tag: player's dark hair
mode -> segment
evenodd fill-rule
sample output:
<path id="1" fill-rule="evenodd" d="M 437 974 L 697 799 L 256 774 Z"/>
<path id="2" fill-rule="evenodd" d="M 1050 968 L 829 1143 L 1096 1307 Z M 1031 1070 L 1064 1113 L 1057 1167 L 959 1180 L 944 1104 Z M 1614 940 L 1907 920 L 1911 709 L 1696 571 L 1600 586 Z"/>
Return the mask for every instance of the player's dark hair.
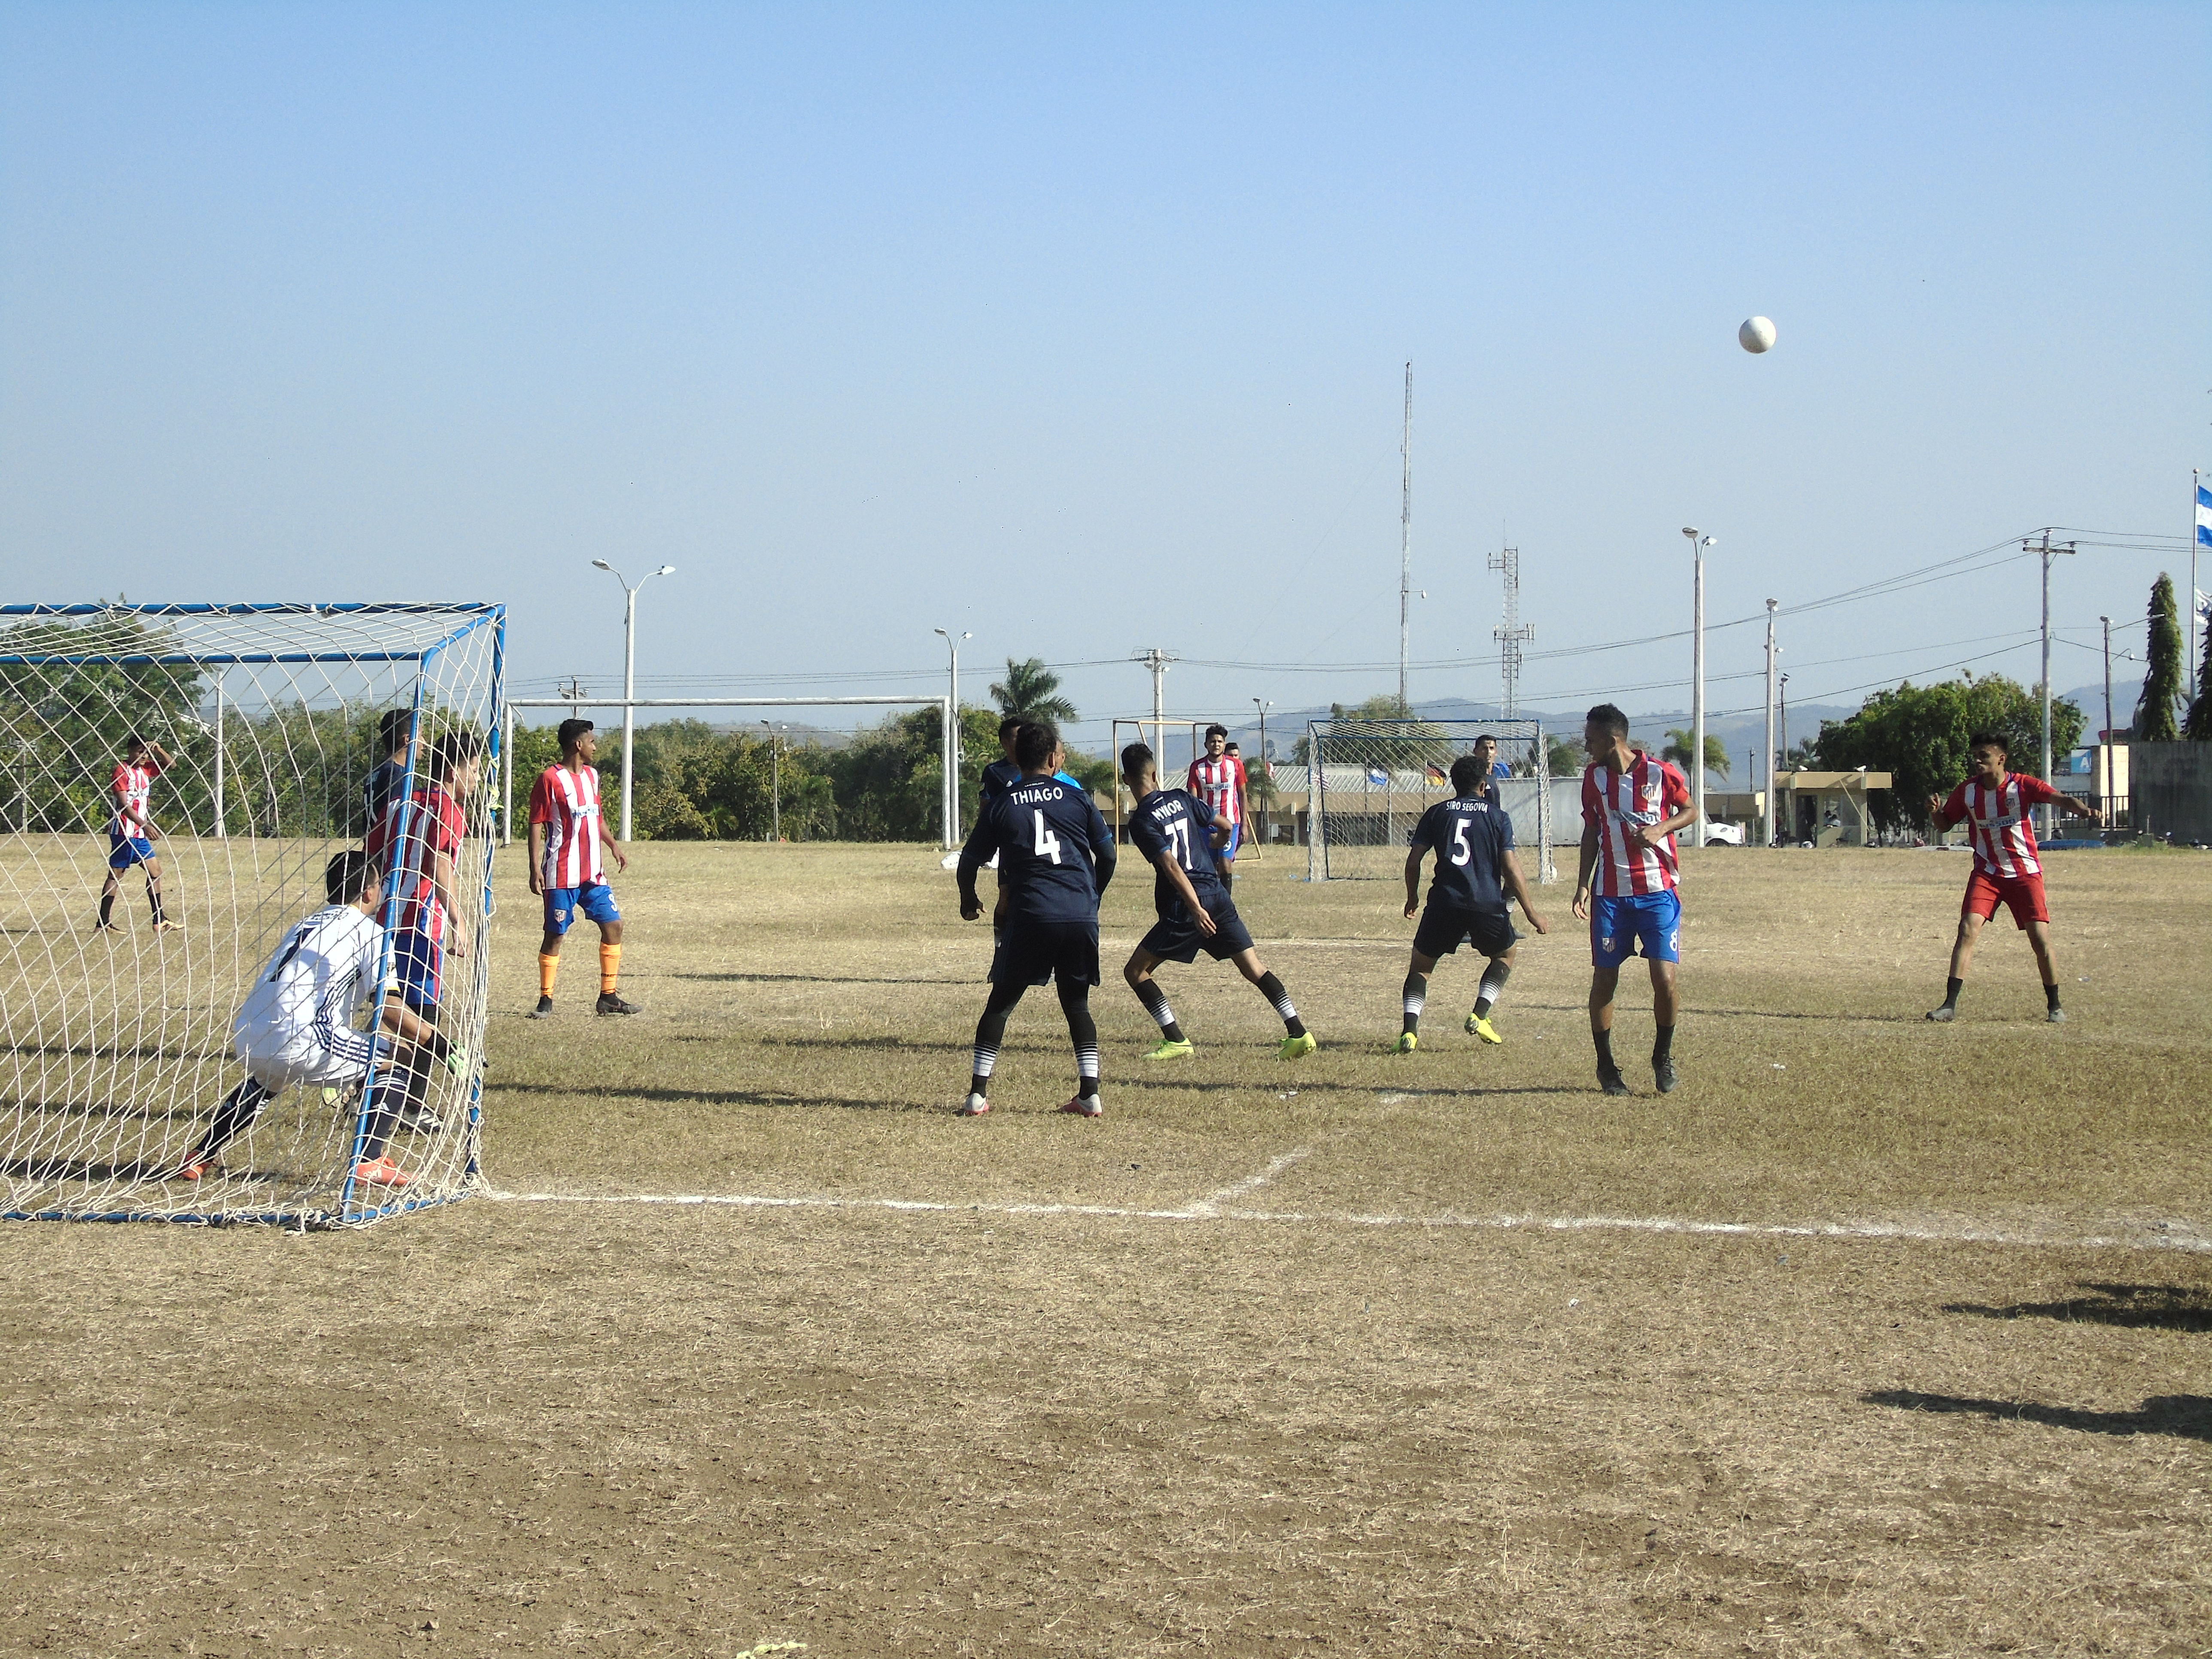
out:
<path id="1" fill-rule="evenodd" d="M 481 739 L 474 732 L 453 731 L 441 734 L 432 746 L 430 773 L 434 781 L 441 784 L 449 781 L 458 770 L 477 757 L 482 750 Z"/>
<path id="2" fill-rule="evenodd" d="M 1462 794 L 1479 787 L 1486 778 L 1487 769 L 1479 758 L 1471 754 L 1456 757 L 1450 766 L 1449 775 L 1454 789 Z"/>
<path id="3" fill-rule="evenodd" d="M 137 753 L 147 750 L 149 746 L 143 738 L 134 733 L 125 738 L 125 747 L 126 755 Z"/>
<path id="4" fill-rule="evenodd" d="M 388 757 L 409 740 L 413 720 L 413 710 L 407 708 L 392 708 L 386 711 L 380 719 L 379 739 L 382 753 Z"/>
<path id="5" fill-rule="evenodd" d="M 1625 739 L 1630 732 L 1630 720 L 1620 708 L 1608 702 L 1600 704 L 1589 709 L 1586 716 L 1586 722 L 1597 725 L 1602 729 Z"/>
<path id="6" fill-rule="evenodd" d="M 1225 726 L 1218 724 L 1209 725 L 1203 736 L 1209 739 L 1216 736 L 1220 736 L 1225 739 L 1229 734 Z"/>
<path id="7" fill-rule="evenodd" d="M 1120 756 L 1122 775 L 1126 777 L 1140 778 L 1153 767 L 1155 758 L 1154 752 L 1149 745 L 1140 742 L 1135 742 L 1123 747 Z"/>
<path id="8" fill-rule="evenodd" d="M 1493 733 L 1484 732 L 1477 735 L 1474 741 L 1474 745 L 1479 745 L 1484 743 L 1489 743 L 1494 747 L 1498 746 L 1498 740 Z"/>
<path id="9" fill-rule="evenodd" d="M 1241 749 L 1239 744 L 1234 740 L 1230 740 L 1224 744 L 1224 753 L 1237 753 L 1241 755 Z"/>
<path id="10" fill-rule="evenodd" d="M 595 731 L 595 722 L 580 718 L 571 718 L 562 722 L 557 729 L 557 738 L 564 757 L 586 734 Z"/>
<path id="11" fill-rule="evenodd" d="M 1003 745 L 1010 733 L 1016 732 L 1026 722 L 1024 717 L 1010 714 L 1000 720 L 998 730 L 999 738 Z"/>
<path id="12" fill-rule="evenodd" d="M 1029 720 L 1023 723 L 1015 737 L 1014 760 L 1026 772 L 1042 768 L 1048 761 L 1060 742 L 1056 729 L 1048 721 Z"/>
<path id="13" fill-rule="evenodd" d="M 2009 759 L 2009 747 L 2008 739 L 2001 734 L 1994 732 L 1982 732 L 1971 735 L 1968 740 L 1969 750 L 1985 747 L 1995 749 Z"/>
<path id="14" fill-rule="evenodd" d="M 346 848 L 330 860 L 325 867 L 325 891 L 327 902 L 332 905 L 354 902 L 380 883 L 380 872 L 363 848 Z"/>

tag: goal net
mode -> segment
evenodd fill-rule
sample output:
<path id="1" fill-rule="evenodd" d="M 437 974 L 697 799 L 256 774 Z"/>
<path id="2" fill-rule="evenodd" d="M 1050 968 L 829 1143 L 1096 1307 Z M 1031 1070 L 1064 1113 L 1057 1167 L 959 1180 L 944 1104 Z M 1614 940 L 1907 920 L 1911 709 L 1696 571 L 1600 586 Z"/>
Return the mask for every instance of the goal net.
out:
<path id="1" fill-rule="evenodd" d="M 1309 803 L 1308 878 L 1396 879 L 1401 876 L 1410 834 L 1427 808 L 1452 796 L 1449 767 L 1485 734 L 1498 739 L 1497 760 L 1510 775 L 1495 779 L 1501 805 L 1511 817 L 1523 867 L 1537 882 L 1553 881 L 1551 787 L 1541 724 L 1532 720 L 1473 720 L 1387 719 L 1312 721 L 1293 755 L 1304 764 Z"/>
<path id="2" fill-rule="evenodd" d="M 9 980 L 0 1076 L 0 1214 L 9 1218 L 157 1219 L 317 1226 L 354 1224 L 463 1195 L 477 1186 L 492 832 L 490 773 L 498 745 L 504 612 L 499 605 L 142 605 L 0 606 L 0 945 Z M 391 735 L 402 765 L 376 780 L 398 833 L 375 921 L 376 983 L 358 982 L 359 1000 L 322 997 L 325 1052 L 357 1055 L 362 1074 L 237 1096 L 248 1074 L 234 1050 L 234 1019 L 294 926 L 325 906 L 325 866 L 370 835 L 368 787 Z M 434 984 L 408 946 L 427 864 L 453 897 L 450 945 Z M 356 1036 L 403 982 L 405 997 L 439 1036 L 395 1056 Z M 424 828 L 445 808 L 430 789 L 443 775 L 462 826 L 458 848 L 441 861 Z"/>

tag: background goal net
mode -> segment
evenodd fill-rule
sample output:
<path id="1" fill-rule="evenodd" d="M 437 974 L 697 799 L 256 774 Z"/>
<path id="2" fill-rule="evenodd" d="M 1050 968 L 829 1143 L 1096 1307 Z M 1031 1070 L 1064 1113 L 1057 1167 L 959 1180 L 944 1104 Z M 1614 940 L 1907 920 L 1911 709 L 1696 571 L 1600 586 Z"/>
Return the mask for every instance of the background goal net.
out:
<path id="1" fill-rule="evenodd" d="M 482 1042 L 486 998 L 492 792 L 482 783 L 460 795 L 465 831 L 453 866 L 469 950 L 447 957 L 437 1018 L 452 1057 L 429 1071 L 430 1091 L 389 1148 L 405 1186 L 356 1180 L 363 1091 L 307 1086 L 278 1094 L 202 1180 L 177 1174 L 244 1072 L 233 1050 L 232 1023 L 256 975 L 294 924 L 325 905 L 325 865 L 368 835 L 368 775 L 385 757 L 379 735 L 390 710 L 410 743 L 400 799 L 413 792 L 438 747 L 483 748 L 489 779 L 498 746 L 504 611 L 496 605 L 136 605 L 0 606 L 0 943 L 10 992 L 0 1011 L 8 1050 L 0 1066 L 0 1212 L 9 1218 L 252 1221 L 304 1226 L 356 1224 L 464 1194 L 477 1183 Z M 116 772 L 134 735 L 168 755 L 144 803 L 160 885 L 114 837 Z M 401 873 L 386 878 L 381 986 L 392 984 Z M 102 891 L 115 874 L 111 930 L 100 928 Z"/>
<path id="2" fill-rule="evenodd" d="M 1398 879 L 1402 872 L 1409 835 L 1428 807 L 1450 797 L 1449 767 L 1484 734 L 1498 738 L 1499 761 L 1511 774 L 1496 780 L 1502 805 L 1511 817 L 1522 868 L 1534 881 L 1549 882 L 1556 877 L 1552 853 L 1553 806 L 1546 744 L 1540 722 L 1529 720 L 1472 720 L 1405 719 L 1312 721 L 1293 755 L 1304 767 L 1309 804 L 1308 872 L 1310 879 Z"/>

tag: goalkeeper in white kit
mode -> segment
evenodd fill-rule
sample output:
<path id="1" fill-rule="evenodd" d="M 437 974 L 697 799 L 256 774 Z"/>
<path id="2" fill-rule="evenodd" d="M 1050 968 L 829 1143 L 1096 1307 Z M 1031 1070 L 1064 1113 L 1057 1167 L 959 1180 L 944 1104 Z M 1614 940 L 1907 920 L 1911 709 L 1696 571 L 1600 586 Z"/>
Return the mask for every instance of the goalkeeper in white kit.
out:
<path id="1" fill-rule="evenodd" d="M 179 1170 L 180 1179 L 197 1180 L 222 1172 L 218 1158 L 224 1147 L 250 1127 L 269 1100 L 291 1087 L 321 1086 L 326 1092 L 358 1088 L 366 1081 L 372 1055 L 379 1060 L 376 1094 L 404 1103 L 409 1074 L 455 1057 L 447 1040 L 397 998 L 383 1000 L 380 1032 L 357 1030 L 352 1024 L 361 1011 L 377 1003 L 386 933 L 374 915 L 382 902 L 380 875 L 364 852 L 349 849 L 331 860 L 325 876 L 329 904 L 295 926 L 262 969 L 233 1024 L 234 1045 L 249 1076 L 224 1098 L 210 1126 Z M 356 1182 L 398 1188 L 410 1182 L 386 1152 L 399 1109 L 372 1106 L 353 1173 Z"/>

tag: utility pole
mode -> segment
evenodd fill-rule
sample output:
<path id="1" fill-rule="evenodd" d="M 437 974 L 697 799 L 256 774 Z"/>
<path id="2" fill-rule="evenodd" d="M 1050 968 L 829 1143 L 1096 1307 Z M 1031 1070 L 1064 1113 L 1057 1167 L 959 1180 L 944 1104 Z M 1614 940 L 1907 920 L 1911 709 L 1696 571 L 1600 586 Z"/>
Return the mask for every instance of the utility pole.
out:
<path id="1" fill-rule="evenodd" d="M 2100 781 L 2100 805 L 2104 821 L 2107 829 L 2112 825 L 2112 714 L 2111 660 L 2111 618 L 2100 616 L 2103 634 L 2104 696 L 2106 718 L 2100 746 L 2103 775 Z"/>
<path id="2" fill-rule="evenodd" d="M 1412 366 L 1409 361 L 1405 367 L 1403 428 L 1402 438 L 1401 632 L 1398 696 L 1401 716 L 1409 715 L 1408 680 L 1410 595 L 1411 452 Z"/>
<path id="3" fill-rule="evenodd" d="M 2051 616 L 2050 582 L 2052 557 L 2058 555 L 2070 555 L 2075 550 L 2074 543 L 2053 545 L 2048 528 L 2042 532 L 2040 544 L 2023 542 L 2023 550 L 2039 551 L 2041 566 L 2041 775 L 2046 784 L 2051 781 L 2052 755 L 2051 718 Z M 2038 808 L 2039 834 L 2044 840 L 2051 838 L 2054 819 L 2051 807 L 2046 805 Z"/>
<path id="4" fill-rule="evenodd" d="M 958 642 L 972 638 L 972 632 L 963 631 L 955 636 L 948 629 L 939 628 L 933 631 L 946 640 L 950 653 L 947 703 L 941 736 L 943 772 L 942 808 L 947 851 L 959 844 L 959 698 L 957 679 Z"/>
<path id="5" fill-rule="evenodd" d="M 772 821 L 771 841 L 777 843 L 781 842 L 780 822 L 780 750 L 775 726 L 764 719 L 762 723 L 768 730 L 772 757 Z"/>
<path id="6" fill-rule="evenodd" d="M 1763 774 L 1763 843 L 1770 848 L 1774 844 L 1776 822 L 1774 793 L 1776 770 L 1775 723 L 1778 664 L 1775 630 L 1778 601 L 1771 598 L 1765 601 L 1766 615 L 1765 657 L 1765 722 Z"/>
<path id="7" fill-rule="evenodd" d="M 1167 764 L 1164 750 L 1164 676 L 1174 657 L 1155 646 L 1134 659 L 1147 666 L 1152 675 L 1154 741 L 1158 764 L 1164 769 Z"/>
<path id="8" fill-rule="evenodd" d="M 1697 820 L 1692 830 L 1692 845 L 1702 848 L 1706 843 L 1705 806 L 1705 767 L 1704 567 L 1705 551 L 1716 544 L 1716 538 L 1701 535 L 1697 528 L 1686 526 L 1681 532 L 1692 544 L 1693 556 L 1693 658 L 1692 759 L 1689 779 Z"/>
<path id="9" fill-rule="evenodd" d="M 621 832 L 618 839 L 625 844 L 631 841 L 634 758 L 635 635 L 637 591 L 652 577 L 675 574 L 673 566 L 664 565 L 641 576 L 638 584 L 629 584 L 621 572 L 604 559 L 593 559 L 591 565 L 613 575 L 625 590 L 623 707 L 623 733 L 621 775 L 622 791 Z"/>
<path id="10" fill-rule="evenodd" d="M 1534 639 L 1534 625 L 1522 625 L 1519 620 L 1520 556 L 1518 548 L 1507 545 L 1487 561 L 1487 568 L 1503 572 L 1504 624 L 1493 629 L 1493 637 L 1500 642 L 1503 690 L 1502 720 L 1517 718 L 1517 682 L 1522 659 L 1522 642 Z"/>
<path id="11" fill-rule="evenodd" d="M 1778 675 L 1778 703 L 1779 720 L 1779 743 L 1783 763 L 1786 769 L 1789 762 L 1789 744 L 1787 718 L 1787 685 L 1790 678 L 1786 671 Z M 1794 819 L 1795 791 L 1792 787 L 1793 819 L 1787 831 L 1794 837 L 1796 830 Z"/>
<path id="12" fill-rule="evenodd" d="M 556 695 L 572 702 L 572 717 L 580 713 L 582 705 L 588 694 L 586 689 L 581 686 L 579 678 L 573 675 L 566 686 L 556 687 Z"/>

